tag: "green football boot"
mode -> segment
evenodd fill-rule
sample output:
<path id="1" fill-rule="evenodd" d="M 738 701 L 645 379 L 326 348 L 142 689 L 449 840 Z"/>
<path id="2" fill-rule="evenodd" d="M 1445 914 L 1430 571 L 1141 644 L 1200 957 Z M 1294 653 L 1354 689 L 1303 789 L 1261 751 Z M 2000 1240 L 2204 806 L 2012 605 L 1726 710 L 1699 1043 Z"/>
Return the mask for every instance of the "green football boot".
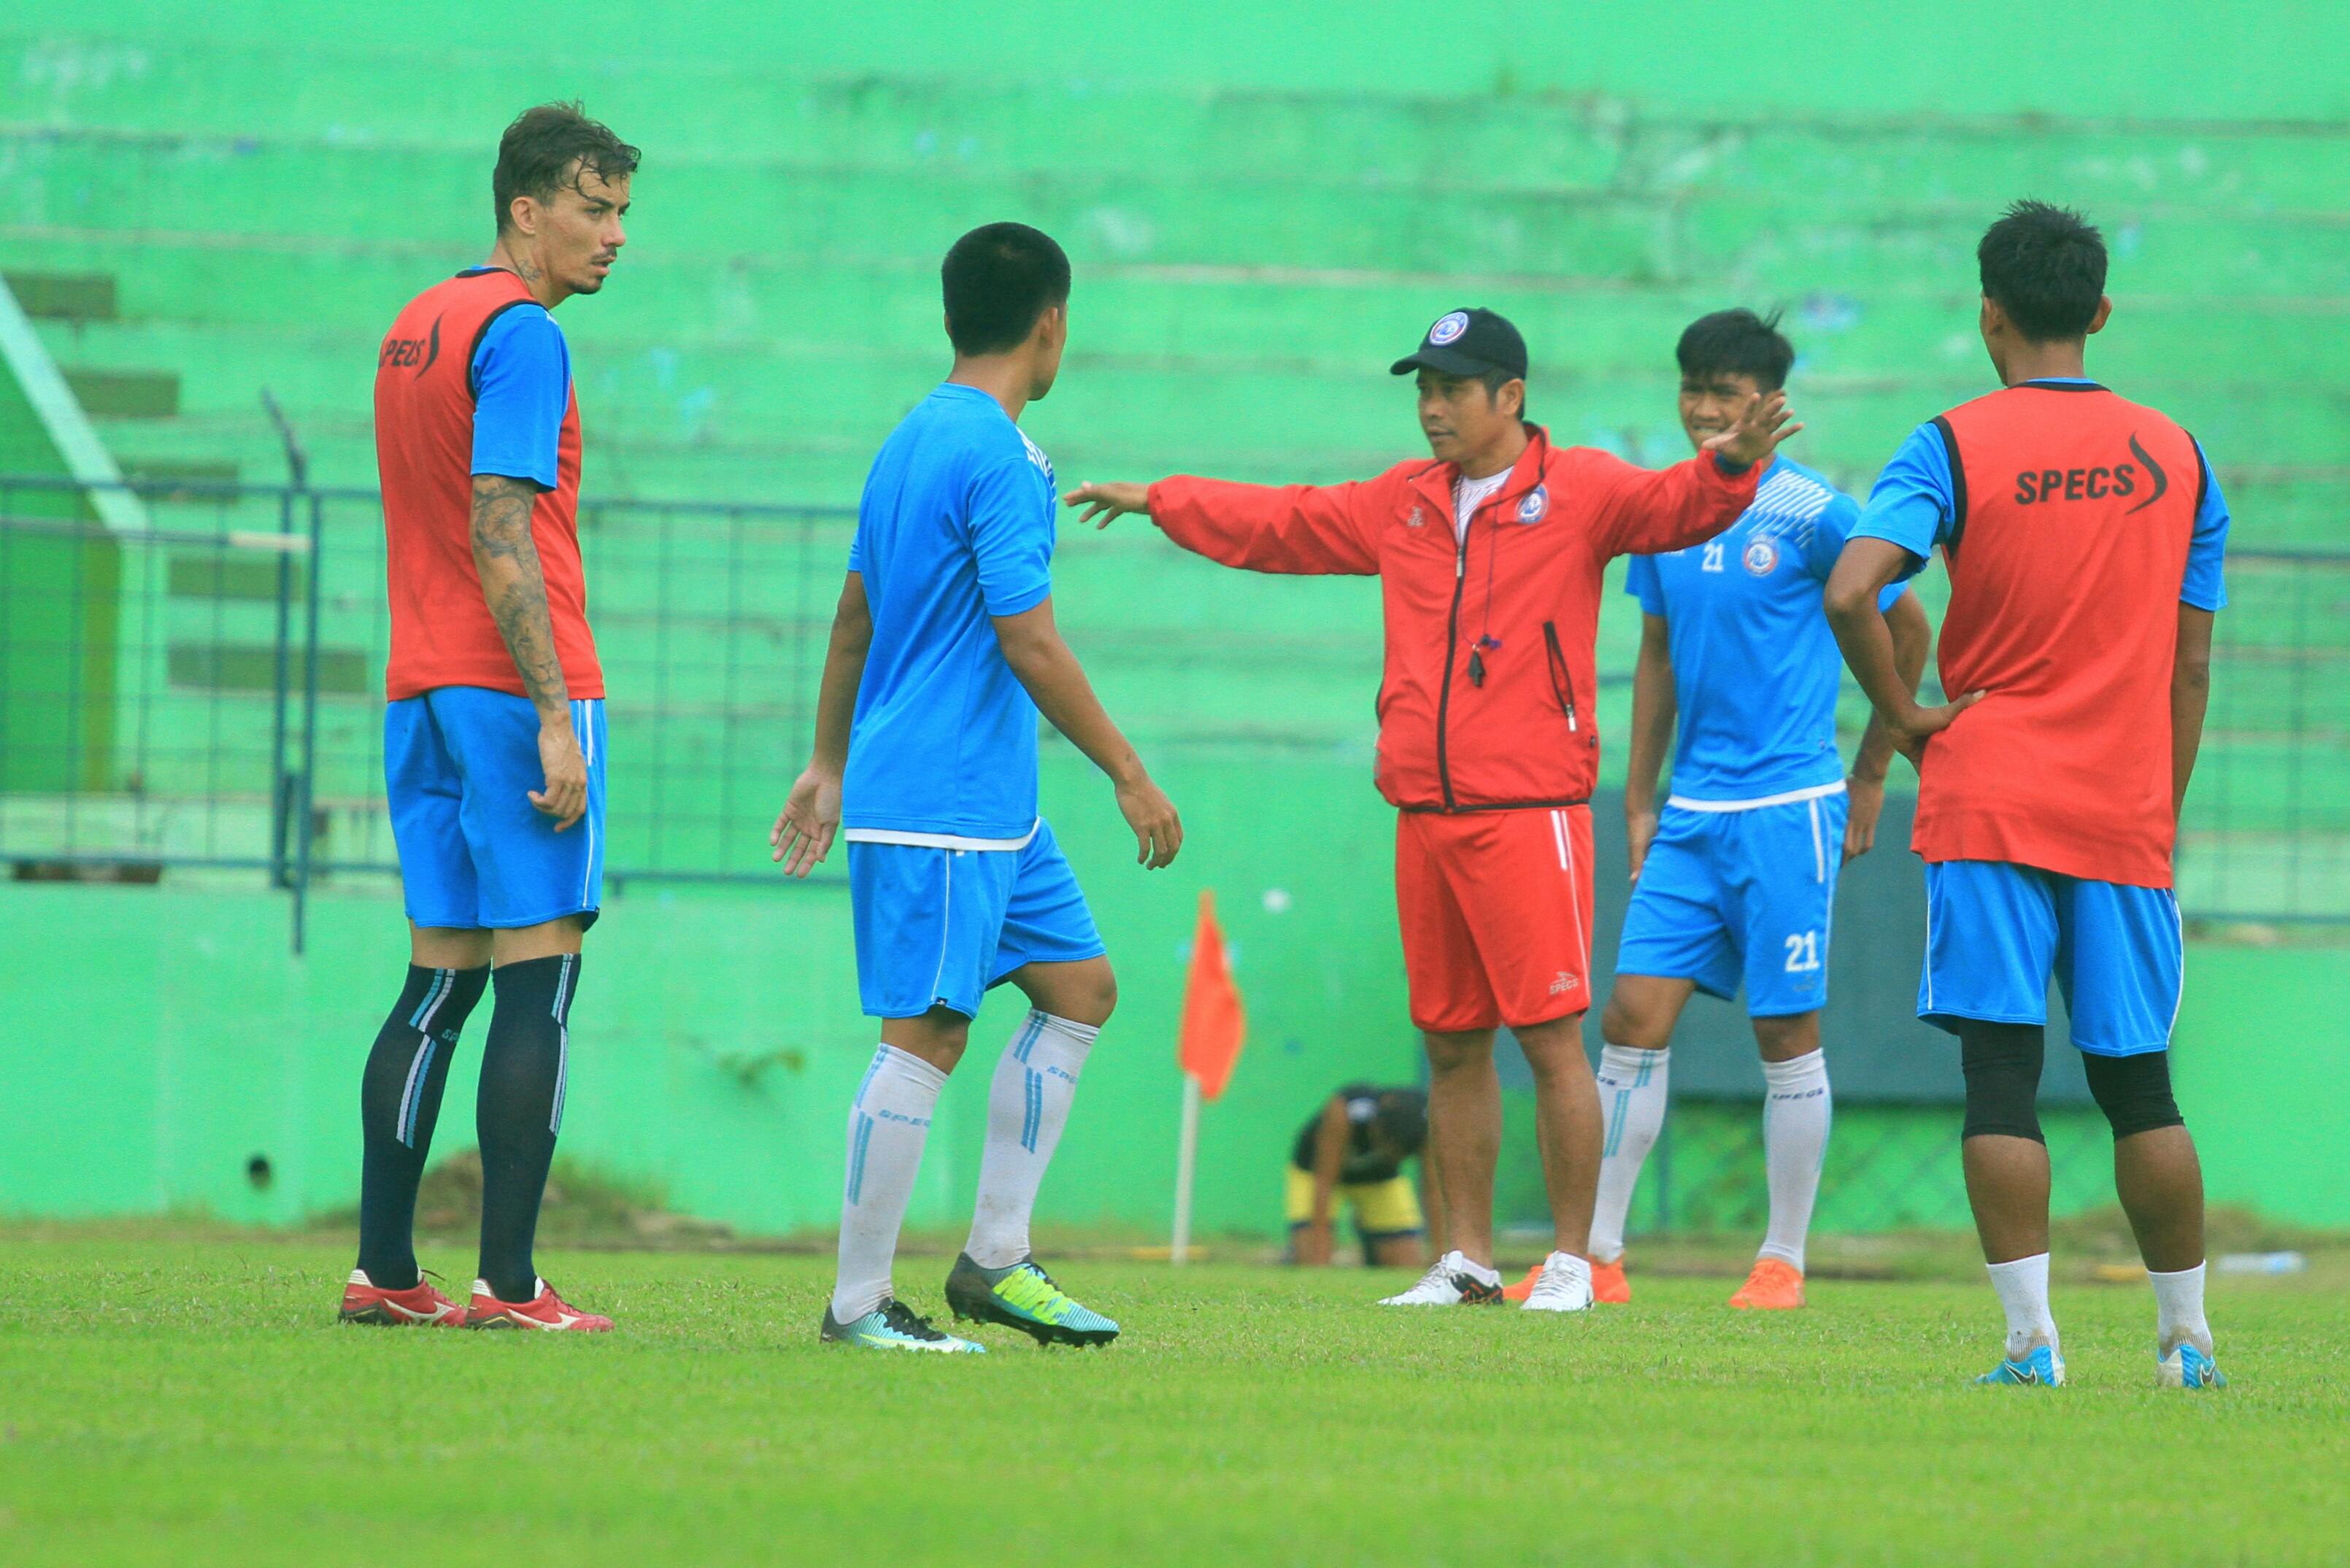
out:
<path id="1" fill-rule="evenodd" d="M 954 1318 L 993 1324 L 1019 1330 L 1045 1345 L 1101 1345 L 1117 1338 L 1120 1325 L 1071 1299 L 1031 1257 L 1002 1269 L 983 1269 L 966 1253 L 960 1255 L 946 1282 L 945 1297 Z"/>

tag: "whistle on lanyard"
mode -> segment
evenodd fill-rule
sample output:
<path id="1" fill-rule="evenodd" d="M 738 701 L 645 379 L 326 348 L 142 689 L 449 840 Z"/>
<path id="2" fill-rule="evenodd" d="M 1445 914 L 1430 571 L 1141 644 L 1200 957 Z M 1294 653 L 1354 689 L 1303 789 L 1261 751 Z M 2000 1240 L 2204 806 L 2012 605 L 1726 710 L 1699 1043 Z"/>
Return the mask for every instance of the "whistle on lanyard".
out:
<path id="1" fill-rule="evenodd" d="M 1482 689 L 1487 672 L 1482 654 L 1488 650 L 1498 650 L 1503 645 L 1501 640 L 1488 635 L 1480 637 L 1473 644 L 1467 668 L 1469 678 L 1473 687 Z"/>

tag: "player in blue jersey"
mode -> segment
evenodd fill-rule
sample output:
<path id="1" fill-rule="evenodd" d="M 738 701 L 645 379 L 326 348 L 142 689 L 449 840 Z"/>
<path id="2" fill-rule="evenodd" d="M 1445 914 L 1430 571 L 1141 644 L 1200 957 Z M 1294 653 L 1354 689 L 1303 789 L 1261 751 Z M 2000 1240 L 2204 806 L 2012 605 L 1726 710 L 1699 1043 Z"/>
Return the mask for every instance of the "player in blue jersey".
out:
<path id="1" fill-rule="evenodd" d="M 821 684 L 814 753 L 771 833 L 775 859 L 805 877 L 845 828 L 861 998 L 882 1039 L 851 1106 L 837 1282 L 819 1330 L 822 1339 L 887 1350 L 973 1352 L 981 1345 L 941 1332 L 894 1297 L 890 1264 L 937 1098 L 988 988 L 1009 980 L 1032 1003 L 995 1069 L 972 1230 L 944 1291 L 954 1316 L 1012 1326 L 1045 1343 L 1106 1344 L 1119 1327 L 1063 1293 L 1030 1255 L 1029 1218 L 1088 1052 L 1115 1003 L 1115 979 L 1081 889 L 1038 811 L 1036 722 L 1040 712 L 1110 777 L 1146 867 L 1170 864 L 1181 844 L 1179 815 L 1101 705 L 1055 625 L 1049 573 L 1057 494 L 1051 463 L 1016 424 L 1023 409 L 1052 389 L 1066 337 L 1070 265 L 1055 241 L 1025 224 L 993 223 L 964 234 L 946 255 L 941 276 L 953 370 L 889 436 L 866 483 Z"/>
<path id="2" fill-rule="evenodd" d="M 1893 743 L 1873 719 L 1846 780 L 1835 742 L 1835 711 L 1843 663 L 1823 612 L 1823 589 L 1860 509 L 1818 474 L 1780 455 L 1762 476 L 1752 506 L 1725 533 L 1700 546 L 1631 560 L 1626 586 L 1644 611 L 1625 804 L 1634 892 L 1626 916 L 1598 1075 L 1606 1131 L 1590 1245 L 1596 1300 L 1628 1302 L 1622 1233 L 1638 1172 L 1666 1113 L 1669 1035 L 1694 990 L 1731 1000 L 1743 989 L 1762 1062 L 1769 1226 L 1752 1272 L 1730 1304 L 1762 1310 L 1802 1306 L 1805 1240 L 1830 1127 L 1831 1093 L 1819 1035 L 1837 867 L 1872 846 Z M 1794 351 L 1775 323 L 1739 308 L 1700 317 L 1679 338 L 1680 419 L 1693 444 L 1720 433 L 1753 398 L 1783 387 Z M 1918 601 L 1896 585 L 1883 597 L 1902 677 L 1915 689 L 1930 636 Z M 1659 770 L 1679 722 L 1669 795 L 1660 813 L 1656 801 Z"/>

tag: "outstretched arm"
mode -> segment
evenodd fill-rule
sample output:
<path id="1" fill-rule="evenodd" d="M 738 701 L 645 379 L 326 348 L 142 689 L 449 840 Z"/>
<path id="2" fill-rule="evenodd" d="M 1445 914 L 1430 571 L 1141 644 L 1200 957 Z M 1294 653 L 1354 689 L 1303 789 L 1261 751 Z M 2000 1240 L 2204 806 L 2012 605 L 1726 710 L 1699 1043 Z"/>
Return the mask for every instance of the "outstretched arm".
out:
<path id="1" fill-rule="evenodd" d="M 819 689 L 815 741 L 810 762 L 795 784 L 770 834 L 773 860 L 784 863 L 786 874 L 803 878 L 829 853 L 841 816 L 841 789 L 857 699 L 871 639 L 871 619 L 860 573 L 848 572 L 837 607 Z"/>
<path id="2" fill-rule="evenodd" d="M 1224 565 L 1269 573 L 1323 575 L 1375 575 L 1378 569 L 1378 538 L 1384 516 L 1395 501 L 1388 478 L 1330 486 L 1268 486 L 1177 476 L 1151 483 L 1085 483 L 1064 497 L 1064 505 L 1082 509 L 1080 520 L 1104 527 L 1119 515 L 1146 514 L 1176 544 Z"/>
<path id="3" fill-rule="evenodd" d="M 556 833 L 577 823 L 587 808 L 587 767 L 571 717 L 567 682 L 555 645 L 544 577 L 530 524 L 538 489 L 530 480 L 484 473 L 473 476 L 470 528 L 472 552 L 484 599 L 540 720 L 539 750 L 546 786 L 527 794 L 535 809 L 554 819 Z"/>
<path id="4" fill-rule="evenodd" d="M 1842 857 L 1848 862 L 1874 847 L 1877 825 L 1882 812 L 1887 775 L 1895 747 L 1882 718 L 1873 711 L 1862 736 L 1847 784 L 1848 815 Z M 1892 639 L 1895 670 L 1903 688 L 1914 697 L 1930 643 L 1930 628 L 1917 594 L 1905 591 L 1882 613 Z"/>
<path id="5" fill-rule="evenodd" d="M 1804 428 L 1792 422 L 1783 392 L 1775 391 L 1751 399 L 1734 425 L 1704 441 L 1696 458 L 1659 470 L 1644 470 L 1605 454 L 1587 453 L 1605 493 L 1596 522 L 1596 535 L 1607 555 L 1659 553 L 1694 545 L 1722 533 L 1752 504 L 1761 472 L 1782 441 Z"/>
<path id="6" fill-rule="evenodd" d="M 1076 658 L 1056 630 L 1050 597 L 1018 614 L 991 618 L 1003 657 L 1046 719 L 1113 781 L 1118 806 L 1138 838 L 1138 863 L 1154 870 L 1170 863 L 1180 849 L 1183 835 L 1176 808 L 1149 775 L 1138 754 L 1102 707 Z"/>

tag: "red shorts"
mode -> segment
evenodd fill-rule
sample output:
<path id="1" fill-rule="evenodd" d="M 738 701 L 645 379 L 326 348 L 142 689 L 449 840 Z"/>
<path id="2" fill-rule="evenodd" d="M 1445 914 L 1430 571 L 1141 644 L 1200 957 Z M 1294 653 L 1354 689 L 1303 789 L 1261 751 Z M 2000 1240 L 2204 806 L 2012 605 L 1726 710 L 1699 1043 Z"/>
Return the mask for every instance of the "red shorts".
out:
<path id="1" fill-rule="evenodd" d="M 1592 831 L 1588 806 L 1453 814 L 1400 813 L 1396 850 L 1397 892 L 1412 1020 L 1423 1031 L 1448 1033 L 1534 1024 L 1584 1012 L 1589 1006 Z"/>

